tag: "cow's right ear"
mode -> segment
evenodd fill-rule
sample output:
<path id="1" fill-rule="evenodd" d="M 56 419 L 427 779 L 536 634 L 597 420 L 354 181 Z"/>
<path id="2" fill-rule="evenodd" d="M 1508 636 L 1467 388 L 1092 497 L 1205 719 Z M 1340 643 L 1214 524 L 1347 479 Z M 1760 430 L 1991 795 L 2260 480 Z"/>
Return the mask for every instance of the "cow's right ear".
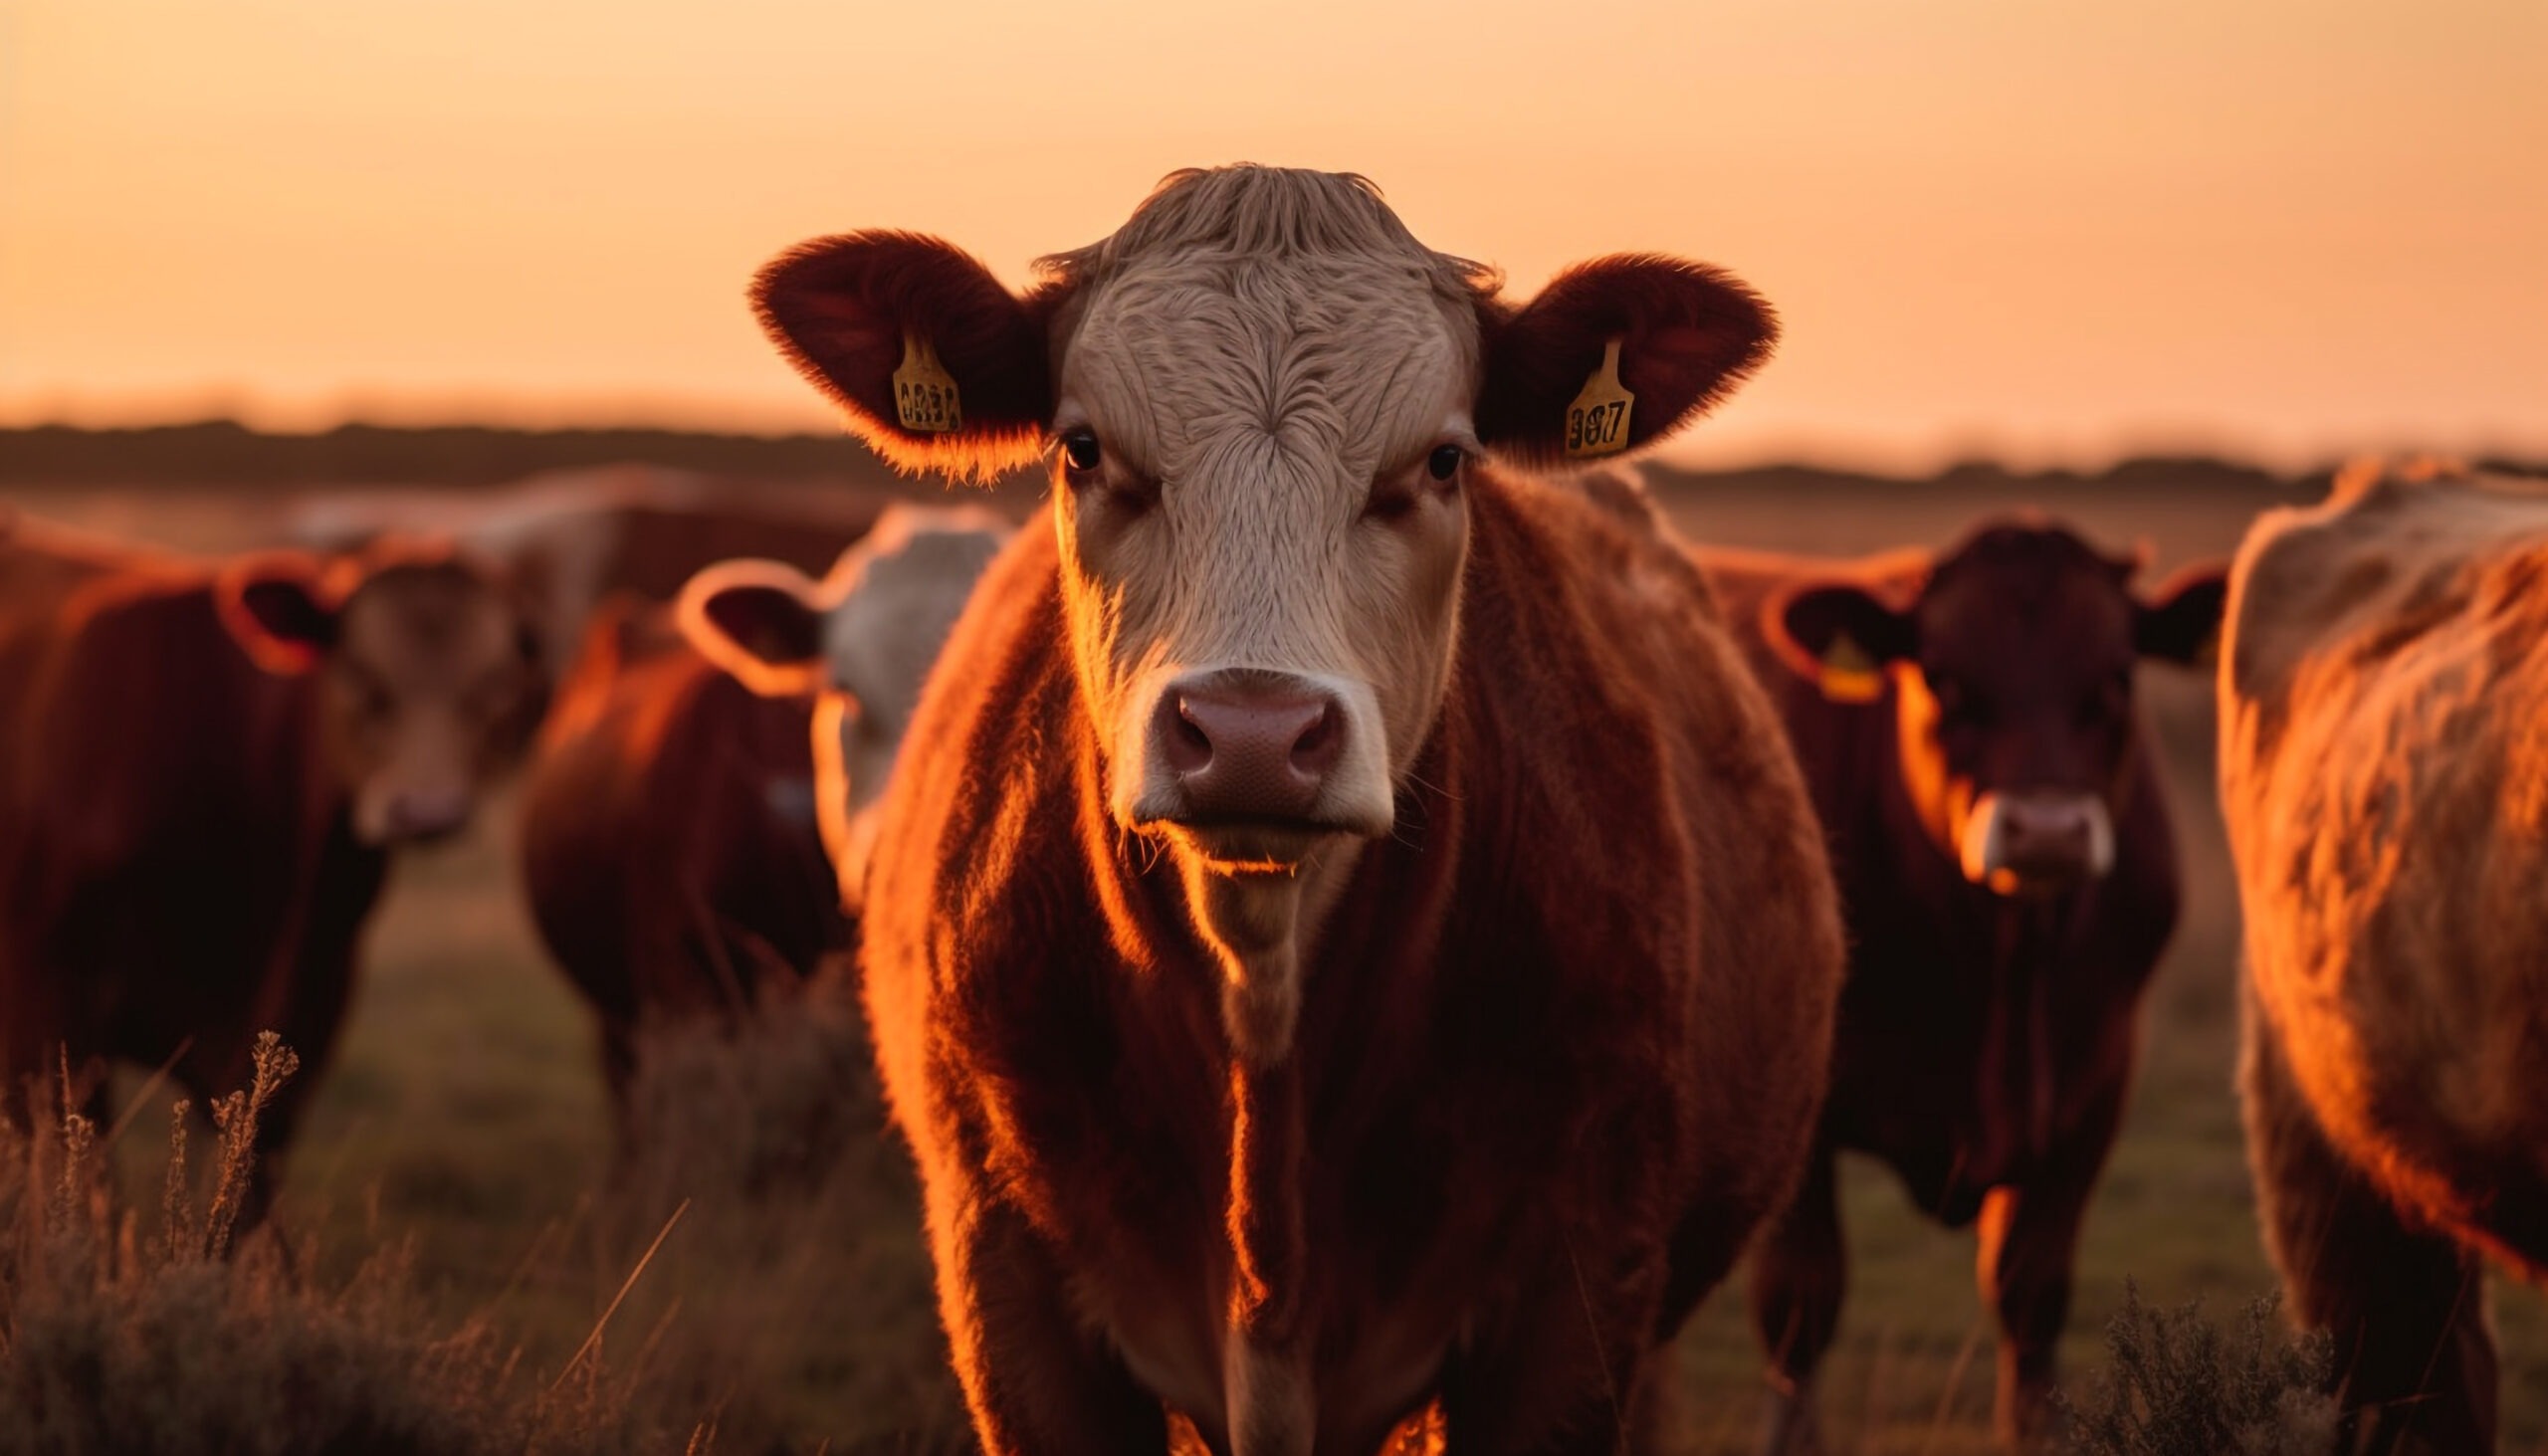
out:
<path id="1" fill-rule="evenodd" d="M 224 566 L 214 582 L 215 607 L 225 629 L 264 671 L 287 676 L 310 672 L 335 646 L 342 596 L 320 559 L 304 552 L 271 552 L 237 559 Z"/>
<path id="2" fill-rule="evenodd" d="M 1866 703 L 1881 695 L 1886 664 L 1917 657 L 1917 630 L 1911 614 L 1853 581 L 1806 582 L 1772 596 L 1763 607 L 1763 634 L 1779 658 L 1795 672 L 1817 685 L 1825 697 L 1837 702 Z"/>
<path id="3" fill-rule="evenodd" d="M 792 363 L 845 411 L 848 428 L 897 468 L 937 472 L 961 480 L 984 480 L 1037 458 L 1051 408 L 1050 366 L 1042 312 L 1013 295 L 973 258 L 939 239 L 882 230 L 822 238 L 797 246 L 762 269 L 751 289 L 752 306 L 765 329 Z"/>
<path id="4" fill-rule="evenodd" d="M 823 644 L 826 613 L 818 585 L 784 562 L 735 559 L 714 565 L 693 576 L 683 589 L 676 612 L 680 632 L 697 652 L 761 697 L 808 696 L 825 688 L 828 676 Z"/>

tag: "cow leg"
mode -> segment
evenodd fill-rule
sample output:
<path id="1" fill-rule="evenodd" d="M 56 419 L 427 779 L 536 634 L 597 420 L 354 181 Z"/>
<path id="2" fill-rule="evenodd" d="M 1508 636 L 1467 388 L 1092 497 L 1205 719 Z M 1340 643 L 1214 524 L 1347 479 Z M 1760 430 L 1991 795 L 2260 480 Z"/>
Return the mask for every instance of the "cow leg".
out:
<path id="1" fill-rule="evenodd" d="M 1837 1211 L 1835 1154 L 1829 1146 L 1817 1144 L 1794 1199 L 1769 1227 L 1754 1254 L 1750 1295 L 1754 1326 L 1769 1358 L 1770 1391 L 1761 1448 L 1766 1456 L 1806 1456 L 1822 1448 L 1813 1406 L 1812 1378 L 1835 1336 L 1847 1278 L 1847 1258 Z"/>
<path id="2" fill-rule="evenodd" d="M 1167 1456 L 1169 1432 L 1166 1410 L 1081 1327 L 1048 1250 L 1020 1213 L 1004 1204 L 971 1197 L 974 1189 L 941 1191 L 943 1177 L 930 1179 L 930 1233 L 937 1258 L 940 1303 L 956 1367 L 987 1456 Z"/>
<path id="3" fill-rule="evenodd" d="M 1979 1222 L 1977 1283 L 2000 1328 L 1995 1423 L 2002 1447 L 2015 1452 L 2036 1452 L 2057 1443 L 2048 1422 L 2058 1342 L 2069 1311 L 2078 1238 L 2084 1213 L 2115 1140 L 2129 1084 L 2129 1058 L 2094 1092 L 2094 1102 L 2025 1183 L 1993 1188 L 1985 1199 Z"/>
<path id="4" fill-rule="evenodd" d="M 2333 1374 L 2346 1422 L 2345 1449 L 2372 1452 L 2488 1452 L 2495 1447 L 2497 1369 L 2493 1342 L 2482 1311 L 2481 1266 L 2449 1240 L 2405 1225 L 2387 1199 L 2351 1168 L 2325 1138 L 2271 1044 L 2271 1034 L 2251 1007 L 2246 1018 L 2247 1058 L 2242 1070 L 2249 1148 L 2269 1249 L 2303 1325 L 2329 1332 L 2335 1342 Z"/>
<path id="5" fill-rule="evenodd" d="M 1665 1448 L 1659 1426 L 1669 1407 L 1661 1385 L 1674 1378 L 1669 1343 L 1658 1343 L 1654 1331 L 1662 1287 L 1663 1261 L 1632 1258 L 1605 1269 L 1570 1252 L 1534 1284 L 1497 1330 L 1451 1358 L 1439 1387 L 1447 1456 L 1655 1456 Z"/>

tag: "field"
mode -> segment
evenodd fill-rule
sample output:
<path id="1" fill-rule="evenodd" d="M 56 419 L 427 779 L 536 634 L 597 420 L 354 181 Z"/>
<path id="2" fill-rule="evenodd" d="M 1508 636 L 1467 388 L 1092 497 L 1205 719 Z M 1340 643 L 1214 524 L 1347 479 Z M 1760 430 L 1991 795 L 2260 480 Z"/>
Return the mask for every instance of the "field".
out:
<path id="1" fill-rule="evenodd" d="M 677 1154 L 613 1181 L 610 1137 L 584 1014 L 538 948 L 515 888 L 504 805 L 463 843 L 403 860 L 377 921 L 353 1017 L 291 1164 L 280 1218 L 321 1269 L 346 1269 L 378 1245 L 406 1242 L 426 1306 L 444 1320 L 486 1320 L 518 1342 L 530 1369 L 557 1371 L 594 1331 L 652 1238 L 663 1237 L 601 1333 L 602 1359 L 639 1374 L 642 1398 L 674 1426 L 716 1420 L 720 1449 L 927 1450 L 890 1432 L 942 1400 L 920 1255 L 872 1104 L 854 1103 L 839 1130 L 858 1188 L 780 1189 L 766 1219 L 736 1201 L 730 1144 L 749 1141 L 753 1090 L 693 1091 Z M 2149 671 L 2144 686 L 2169 772 L 2188 871 L 2189 911 L 2146 1012 L 2145 1063 L 2120 1146 L 2087 1223 L 2064 1363 L 2075 1376 L 2103 1361 L 2100 1333 L 2131 1279 L 2159 1307 L 2199 1298 L 2224 1320 L 2271 1284 L 2255 1228 L 2232 1091 L 2236 907 L 2211 785 L 2209 684 Z M 1660 482 L 1657 494 L 1692 537 L 1734 544 L 1842 552 L 1946 539 L 1979 513 L 2028 500 L 2118 547 L 2146 538 L 2161 569 L 2230 547 L 2256 509 L 2317 492 L 2208 465 L 2156 463 L 2096 481 L 2012 479 L 1986 470 L 1908 484 L 1783 473 Z M 1881 1169 L 1848 1166 L 1843 1201 L 1852 1262 L 1842 1336 L 1822 1381 L 1826 1428 L 1836 1452 L 1950 1453 L 1988 1450 L 1992 1334 L 1971 1288 L 1972 1241 L 1919 1220 Z M 0 486 L 0 505 L 202 549 L 254 540 L 270 496 L 70 482 Z M 1686 1411 L 1703 1451 L 1749 1450 L 1760 1405 L 1760 1365 L 1736 1290 L 1715 1296 L 1680 1342 Z M 2498 1291 L 2507 1451 L 2548 1453 L 2548 1303 L 2519 1288 Z M 166 1114 L 150 1105 L 121 1148 L 127 1187 L 150 1187 Z"/>

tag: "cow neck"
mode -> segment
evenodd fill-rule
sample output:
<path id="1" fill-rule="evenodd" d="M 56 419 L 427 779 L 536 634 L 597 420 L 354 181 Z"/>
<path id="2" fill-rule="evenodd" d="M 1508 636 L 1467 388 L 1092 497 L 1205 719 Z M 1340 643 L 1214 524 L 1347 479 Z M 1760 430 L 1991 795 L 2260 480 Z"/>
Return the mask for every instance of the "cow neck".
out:
<path id="1" fill-rule="evenodd" d="M 2051 1144 L 2057 1109 L 2053 1006 L 2063 972 L 2077 972 L 2080 935 L 2095 888 L 2085 887 L 2054 898 L 2028 901 L 1996 896 L 1975 887 L 1974 894 L 1987 896 L 1990 904 L 1982 922 L 1988 933 L 1985 1026 L 1976 1073 L 1976 1091 L 1983 1124 L 1983 1161 L 1997 1166 L 2041 1155 Z"/>
<path id="2" fill-rule="evenodd" d="M 1201 1030 L 1211 1022 L 1192 1001 L 1217 998 L 1224 1014 L 1221 1041 L 1211 1049 L 1224 1087 L 1226 1196 L 1222 1214 L 1229 1273 L 1224 1321 L 1231 1335 L 1224 1372 L 1232 1429 L 1271 1430 L 1314 1419 L 1313 1371 L 1320 1315 L 1310 1254 L 1311 1111 L 1321 1109 L 1321 1139 L 1351 1138 L 1330 1112 L 1353 1118 L 1380 1102 L 1435 993 L 1433 955 L 1447 924 L 1461 860 L 1460 765 L 1447 726 L 1460 710 L 1456 701 L 1446 707 L 1398 797 L 1398 818 L 1390 836 L 1354 845 L 1331 860 L 1319 895 L 1303 897 L 1296 926 L 1293 1023 L 1281 1057 L 1252 1059 L 1229 1028 L 1230 982 L 1222 980 L 1217 997 L 1205 977 L 1222 969 L 1194 913 L 1187 873 L 1154 842 L 1123 833 L 1105 812 L 1094 734 L 1077 732 L 1079 831 L 1111 941 L 1135 983 L 1186 982 L 1118 992 L 1119 1013 Z"/>

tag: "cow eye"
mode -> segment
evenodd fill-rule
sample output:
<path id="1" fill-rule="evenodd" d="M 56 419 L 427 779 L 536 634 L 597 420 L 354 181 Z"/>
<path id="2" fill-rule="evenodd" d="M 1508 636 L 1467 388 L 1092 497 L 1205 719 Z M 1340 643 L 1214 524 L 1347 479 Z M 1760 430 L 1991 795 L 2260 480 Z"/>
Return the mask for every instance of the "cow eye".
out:
<path id="1" fill-rule="evenodd" d="M 1465 457 L 1465 452 L 1459 445 L 1445 444 L 1436 448 L 1427 459 L 1427 473 L 1434 482 L 1449 482 L 1457 473 Z"/>
<path id="2" fill-rule="evenodd" d="M 1102 461 L 1102 450 L 1092 430 L 1077 429 L 1065 436 L 1061 444 L 1067 467 L 1074 472 L 1084 473 L 1096 471 Z"/>

